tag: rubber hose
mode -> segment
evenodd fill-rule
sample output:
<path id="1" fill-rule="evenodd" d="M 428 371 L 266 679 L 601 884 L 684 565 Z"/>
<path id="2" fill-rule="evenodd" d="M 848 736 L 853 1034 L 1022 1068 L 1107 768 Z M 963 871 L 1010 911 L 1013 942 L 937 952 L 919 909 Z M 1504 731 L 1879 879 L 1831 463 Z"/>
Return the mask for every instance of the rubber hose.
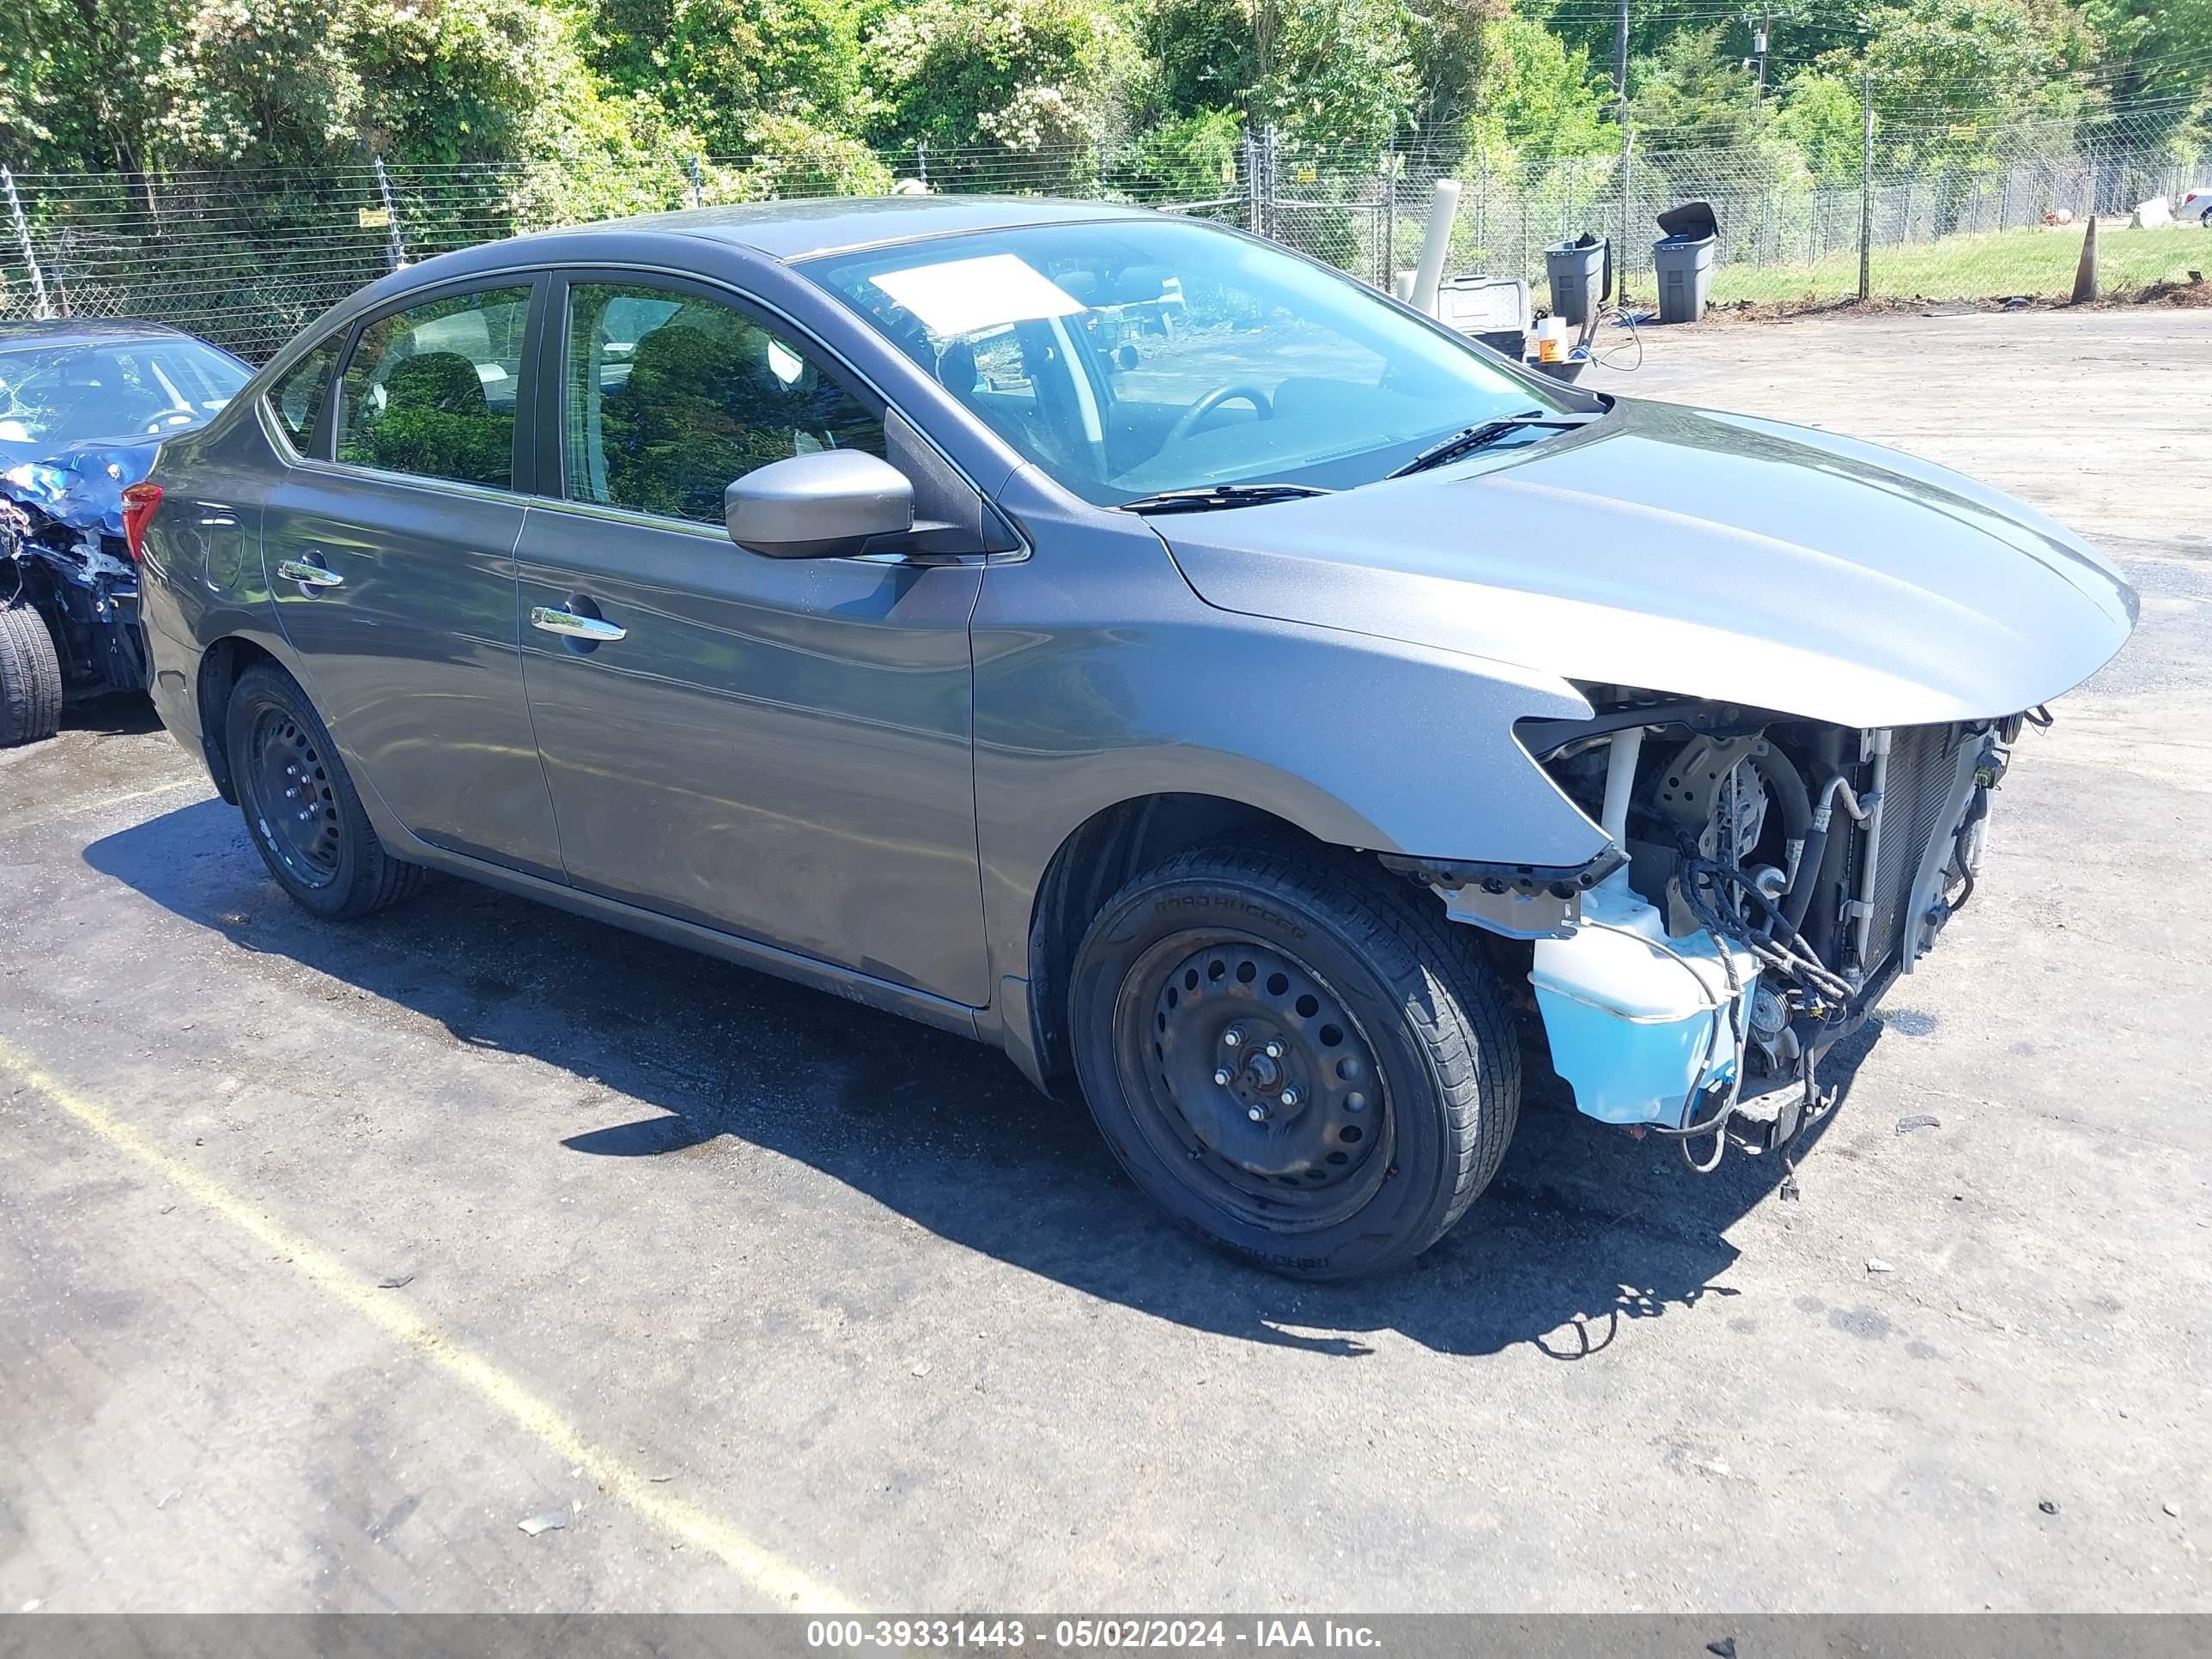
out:
<path id="1" fill-rule="evenodd" d="M 1802 844 L 1809 833 L 1812 817 L 1811 799 L 1802 776 L 1790 759 L 1770 740 L 1750 756 L 1751 763 L 1766 782 L 1782 813 L 1785 844 Z M 1802 869 L 1805 861 L 1801 854 L 1796 868 Z M 1795 885 L 1796 870 L 1790 872 Z"/>
<path id="2" fill-rule="evenodd" d="M 1819 884 L 1837 796 L 1840 796 L 1846 804 L 1844 809 L 1854 821 L 1863 822 L 1868 812 L 1839 773 L 1823 784 L 1822 794 L 1825 805 L 1808 834 L 1806 845 L 1799 861 L 1798 874 L 1787 896 L 1784 915 L 1791 929 L 1801 933 L 1814 887 Z"/>
<path id="3" fill-rule="evenodd" d="M 1817 885 L 1829 833 L 1826 826 L 1809 829 L 1799 861 L 1797 875 L 1785 898 L 1783 917 L 1793 932 L 1802 934 L 1803 921 L 1809 906 L 1813 889 Z"/>

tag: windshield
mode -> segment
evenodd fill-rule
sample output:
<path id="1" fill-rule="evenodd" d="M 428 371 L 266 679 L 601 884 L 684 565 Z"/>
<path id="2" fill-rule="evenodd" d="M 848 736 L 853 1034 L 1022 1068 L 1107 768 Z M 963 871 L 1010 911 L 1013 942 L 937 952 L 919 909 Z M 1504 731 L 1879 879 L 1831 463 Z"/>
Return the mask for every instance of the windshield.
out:
<path id="1" fill-rule="evenodd" d="M 854 307 L 1016 449 L 1079 496 L 1111 506 L 1170 491 L 1261 481 L 1338 489 L 1375 481 L 1443 436 L 1485 420 L 1562 407 L 1478 351 L 1430 328 L 1370 289 L 1267 245 L 1186 221 L 1163 219 L 1031 227 L 951 237 L 811 262 L 804 270 Z"/>
<path id="2" fill-rule="evenodd" d="M 0 441 L 58 446 L 84 442 L 124 442 L 189 430 L 207 422 L 251 379 L 250 370 L 223 354 L 195 340 L 163 337 L 107 344 L 28 345 L 0 350 Z"/>

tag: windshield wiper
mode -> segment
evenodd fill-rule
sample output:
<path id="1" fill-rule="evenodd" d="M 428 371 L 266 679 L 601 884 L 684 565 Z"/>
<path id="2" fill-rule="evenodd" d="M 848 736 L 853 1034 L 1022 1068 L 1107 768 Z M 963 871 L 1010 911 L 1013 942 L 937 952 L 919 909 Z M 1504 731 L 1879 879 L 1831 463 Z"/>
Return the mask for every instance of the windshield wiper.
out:
<path id="1" fill-rule="evenodd" d="M 1485 421 L 1460 430 L 1425 449 L 1386 477 L 1395 478 L 1414 474 L 1480 451 L 1515 431 L 1532 428 L 1572 429 L 1603 417 L 1601 412 L 1552 415 L 1532 410 L 1521 414 Z"/>
<path id="2" fill-rule="evenodd" d="M 1333 492 L 1314 486 L 1285 483 L 1227 483 L 1164 491 L 1118 504 L 1122 510 L 1140 514 L 1195 512 L 1240 507 L 1326 495 Z"/>

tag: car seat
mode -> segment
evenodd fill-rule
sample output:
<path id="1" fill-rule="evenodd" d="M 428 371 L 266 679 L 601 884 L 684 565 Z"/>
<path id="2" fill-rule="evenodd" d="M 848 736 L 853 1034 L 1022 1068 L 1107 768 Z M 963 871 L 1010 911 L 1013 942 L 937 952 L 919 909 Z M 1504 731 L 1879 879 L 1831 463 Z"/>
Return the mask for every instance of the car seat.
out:
<path id="1" fill-rule="evenodd" d="M 490 409 L 476 364 L 460 352 L 432 351 L 409 357 L 394 365 L 385 380 L 383 409 L 364 408 L 359 444 L 365 453 L 343 457 L 383 469 L 507 488 L 512 486 L 514 416 Z"/>

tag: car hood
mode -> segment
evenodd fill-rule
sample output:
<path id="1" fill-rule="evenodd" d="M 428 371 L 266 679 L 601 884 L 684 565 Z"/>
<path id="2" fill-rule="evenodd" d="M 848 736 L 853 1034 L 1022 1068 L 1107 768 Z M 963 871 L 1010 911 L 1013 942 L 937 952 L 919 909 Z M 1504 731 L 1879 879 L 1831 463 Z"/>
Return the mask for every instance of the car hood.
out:
<path id="1" fill-rule="evenodd" d="M 1586 682 L 1619 684 L 1871 728 L 2002 715 L 2038 705 L 2078 684 L 2115 654 L 2135 625 L 2136 596 L 2113 566 L 2077 538 L 2028 507 L 1956 474 L 1870 445 L 1770 421 L 1622 399 L 1605 418 L 1576 432 L 1402 479 L 1282 504 L 1153 520 L 1194 592 L 1217 608 L 1371 634 Z"/>
<path id="2" fill-rule="evenodd" d="M 143 440 L 54 445 L 0 441 L 0 495 L 32 506 L 68 527 L 122 536 L 122 490 L 148 477 L 159 450 L 161 439 L 150 436 Z"/>

